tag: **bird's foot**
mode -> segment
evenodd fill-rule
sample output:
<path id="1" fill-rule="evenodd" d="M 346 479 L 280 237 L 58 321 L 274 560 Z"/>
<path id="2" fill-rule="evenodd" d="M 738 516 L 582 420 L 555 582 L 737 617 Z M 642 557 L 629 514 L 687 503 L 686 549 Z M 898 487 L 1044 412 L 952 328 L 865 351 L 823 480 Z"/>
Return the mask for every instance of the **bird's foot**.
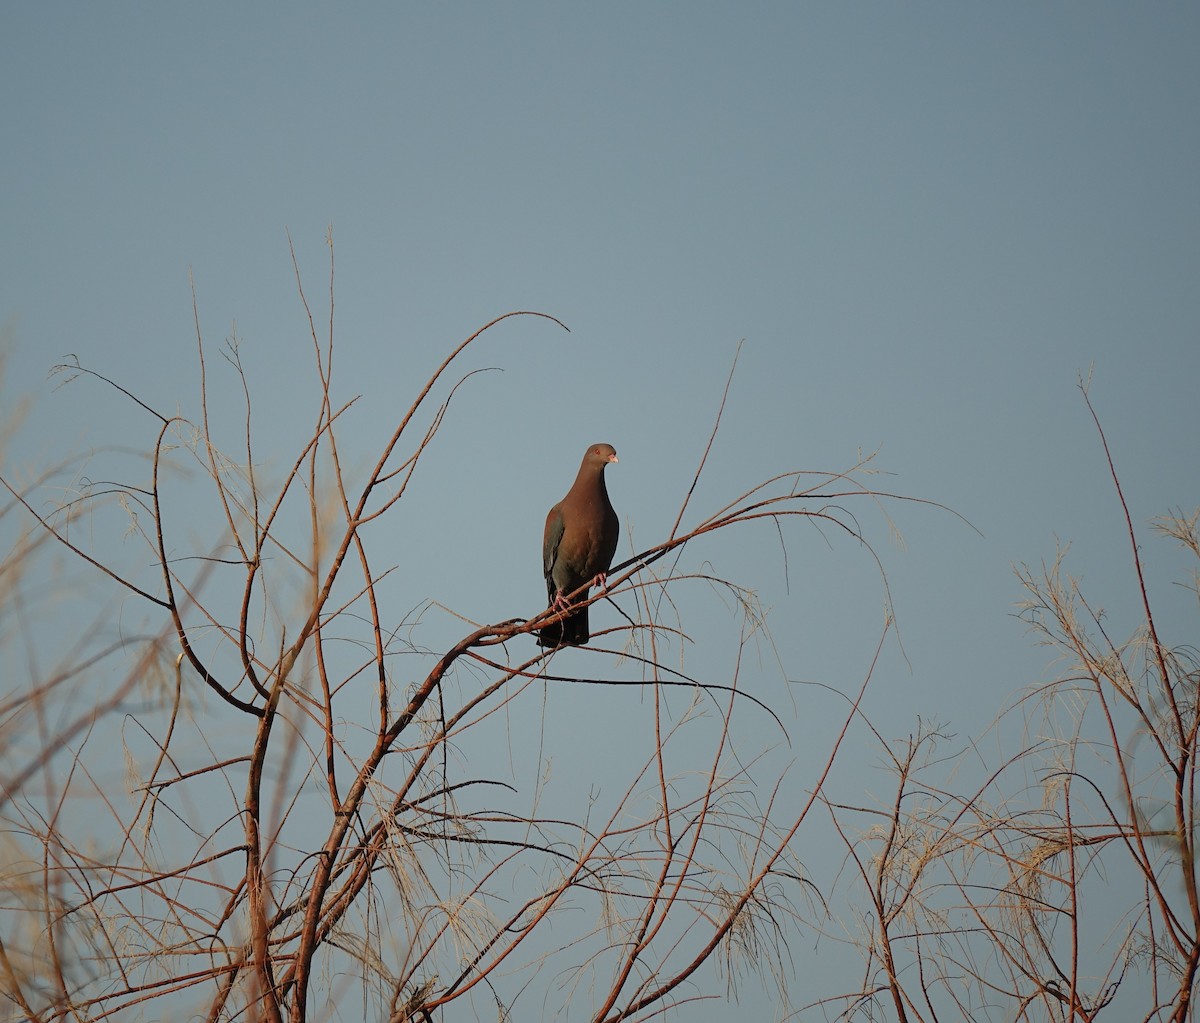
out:
<path id="1" fill-rule="evenodd" d="M 570 607 L 570 602 L 561 591 L 557 593 L 551 606 L 553 610 L 557 612 L 565 610 Z"/>
<path id="2" fill-rule="evenodd" d="M 607 592 L 607 573 L 601 572 L 595 578 L 593 585 L 600 590 L 602 594 Z"/>

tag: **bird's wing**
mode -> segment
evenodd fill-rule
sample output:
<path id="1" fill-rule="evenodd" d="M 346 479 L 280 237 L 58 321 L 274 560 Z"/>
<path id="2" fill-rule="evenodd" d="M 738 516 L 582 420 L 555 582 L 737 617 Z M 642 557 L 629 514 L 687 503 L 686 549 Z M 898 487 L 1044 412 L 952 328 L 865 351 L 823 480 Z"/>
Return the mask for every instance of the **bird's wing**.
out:
<path id="1" fill-rule="evenodd" d="M 544 531 L 543 548 L 543 563 L 544 573 L 552 599 L 554 595 L 553 588 L 552 571 L 555 563 L 565 527 L 561 503 L 554 506 L 547 515 Z"/>

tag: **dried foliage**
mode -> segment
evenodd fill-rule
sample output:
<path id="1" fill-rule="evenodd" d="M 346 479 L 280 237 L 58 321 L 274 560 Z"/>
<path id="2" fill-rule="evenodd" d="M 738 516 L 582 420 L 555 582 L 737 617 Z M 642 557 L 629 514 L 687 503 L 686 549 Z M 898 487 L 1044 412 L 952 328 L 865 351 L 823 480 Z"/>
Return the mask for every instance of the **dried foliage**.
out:
<path id="1" fill-rule="evenodd" d="M 317 385 L 311 427 L 274 483 L 257 461 L 252 391 L 233 340 L 221 352 L 242 399 L 239 452 L 218 447 L 212 360 L 197 323 L 199 413 L 194 420 L 164 413 L 97 371 L 74 362 L 60 369 L 73 386 L 111 387 L 154 427 L 140 478 L 84 480 L 70 465 L 26 483 L 6 475 L 5 523 L 28 523 L 0 568 L 0 620 L 10 681 L 0 706 L 0 809 L 5 900 L 0 908 L 0 991 L 14 1015 L 31 1019 L 380 1020 L 552 1018 L 649 1019 L 755 974 L 782 987 L 791 973 L 790 939 L 813 894 L 795 847 L 859 703 L 852 696 L 811 777 L 759 776 L 754 753 L 734 741 L 741 714 L 771 721 L 771 711 L 742 690 L 740 649 L 763 636 L 762 614 L 746 587 L 684 570 L 681 550 L 734 525 L 807 521 L 843 532 L 874 557 L 847 505 L 900 499 L 865 487 L 859 466 L 845 474 L 782 472 L 686 527 L 705 451 L 670 536 L 610 570 L 610 593 L 636 612 L 598 638 L 622 649 L 557 655 L 538 649 L 529 636 L 555 614 L 463 625 L 458 640 L 433 651 L 420 646 L 418 624 L 432 604 L 397 607 L 390 566 L 378 564 L 371 526 L 397 518 L 453 399 L 456 360 L 498 322 L 519 315 L 555 327 L 543 313 L 507 313 L 466 339 L 428 376 L 364 473 L 339 439 L 350 404 L 335 399 L 332 242 L 328 325 L 319 327 L 302 288 Z M 550 745 L 570 750 L 570 736 L 539 736 L 552 690 L 617 692 L 643 740 L 609 764 L 621 794 L 563 808 L 544 797 Z M 665 660 L 687 628 L 673 595 L 696 578 L 729 594 L 743 628 L 730 673 L 702 679 Z M 76 566 L 62 607 L 32 593 L 23 572 L 41 556 Z M 212 534 L 194 537 L 178 524 L 204 500 Z M 915 878 L 922 862 L 905 837 L 894 845 Z M 124 622 L 144 615 L 146 635 L 129 634 Z M 94 628 L 77 625 L 90 607 Z"/>
<path id="2" fill-rule="evenodd" d="M 944 731 L 922 724 L 909 739 L 892 744 L 876 731 L 894 781 L 893 800 L 875 807 L 826 800 L 831 820 L 848 852 L 843 879 L 846 925 L 830 937 L 851 943 L 866 961 L 861 987 L 809 1006 L 797 1015 L 840 1019 L 1089 1021 L 1103 1019 L 1183 1022 L 1194 1017 L 1193 993 L 1200 956 L 1200 920 L 1195 861 L 1199 665 L 1194 647 L 1169 647 L 1160 635 L 1138 538 L 1102 430 L 1084 386 L 1084 397 L 1104 448 L 1130 547 L 1141 621 L 1124 641 L 1113 638 L 1106 617 L 1065 569 L 1065 549 L 1052 564 L 1017 570 L 1027 595 L 1020 612 L 1038 639 L 1062 656 L 1062 677 L 1025 694 L 998 726 L 998 733 L 1025 735 L 1024 746 L 971 787 L 963 783 L 984 759 L 976 746 L 956 752 Z M 1198 512 L 1157 519 L 1153 529 L 1181 546 L 1187 558 L 1199 557 Z M 1193 562 L 1190 589 L 1197 593 L 1197 566 Z"/>
<path id="3" fill-rule="evenodd" d="M 772 987 L 783 1020 L 1189 1021 L 1200 953 L 1200 906 L 1195 863 L 1200 654 L 1163 641 L 1134 523 L 1109 460 L 1132 557 L 1140 620 L 1123 640 L 1066 569 L 1065 548 L 1052 564 L 1019 568 L 1025 623 L 1064 663 L 1057 680 L 1025 692 L 997 724 L 995 743 L 1024 739 L 999 765 L 925 720 L 898 742 L 868 721 L 862 701 L 891 627 L 890 609 L 867 672 L 802 768 L 773 756 L 765 730 L 786 746 L 785 718 L 742 667 L 771 641 L 752 589 L 684 561 L 730 526 L 808 524 L 852 539 L 885 575 L 851 508 L 910 499 L 868 487 L 869 459 L 843 473 L 782 472 L 698 519 L 692 509 L 712 446 L 711 436 L 666 538 L 611 569 L 608 598 L 624 618 L 583 651 L 548 653 L 530 635 L 561 611 L 482 624 L 405 587 L 401 575 L 379 561 L 379 522 L 398 530 L 460 383 L 459 358 L 503 319 L 562 327 L 545 313 L 507 313 L 467 338 L 417 387 L 410 407 L 367 459 L 343 440 L 352 403 L 335 400 L 332 241 L 327 325 L 319 329 L 303 290 L 316 384 L 310 429 L 273 480 L 258 461 L 251 386 L 233 338 L 220 351 L 241 401 L 240 450 L 228 451 L 197 315 L 198 416 L 169 415 L 78 362 L 59 368 L 72 385 L 104 387 L 154 425 L 147 453 L 123 479 L 104 480 L 69 463 L 23 481 L 5 467 L 0 622 L 0 1016 L 15 1019 L 375 1020 L 387 1023 L 466 1019 L 656 1020 L 710 998 L 734 998 L 747 981 Z M 599 693 L 621 705 L 620 733 L 608 732 L 604 782 L 564 801 L 556 774 L 589 776 L 580 729 L 564 727 L 551 699 L 583 707 Z M 838 798 L 833 765 L 848 743 L 882 752 L 890 796 Z M 713 636 L 684 658 L 689 586 L 718 594 L 735 629 L 718 657 Z M 848 990 L 792 990 L 798 943 L 862 970 Z M 846 852 L 839 876 L 817 884 L 799 857 L 801 832 Z M 1200 510 L 1156 519 L 1158 537 L 1200 560 Z M 424 623 L 434 612 L 455 623 L 458 638 L 429 648 Z"/>

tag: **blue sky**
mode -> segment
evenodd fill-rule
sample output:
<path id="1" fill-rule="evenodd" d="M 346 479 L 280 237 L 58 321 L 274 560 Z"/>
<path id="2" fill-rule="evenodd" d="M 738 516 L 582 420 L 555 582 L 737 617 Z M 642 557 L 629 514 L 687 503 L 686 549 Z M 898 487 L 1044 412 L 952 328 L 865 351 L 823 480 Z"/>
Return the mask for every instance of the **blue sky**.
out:
<path id="1" fill-rule="evenodd" d="M 1128 551 L 1102 452 L 1075 382 L 1087 373 L 1137 525 L 1171 508 L 1200 505 L 1196 458 L 1200 283 L 1200 13 L 1190 5 L 611 4 L 597 5 L 9 5 L 0 16 L 0 139 L 4 139 L 0 313 L 11 346 L 3 394 L 37 399 L 6 460 L 20 472 L 89 447 L 147 441 L 153 425 L 92 384 L 55 390 L 46 370 L 70 352 L 164 411 L 198 415 L 190 273 L 210 353 L 235 329 L 256 401 L 260 458 L 281 467 L 312 417 L 311 348 L 287 250 L 290 231 L 310 301 L 326 317 L 327 226 L 336 243 L 337 394 L 363 397 L 341 440 L 365 467 L 427 373 L 453 345 L 499 313 L 532 308 L 561 318 L 572 333 L 532 319 L 505 322 L 473 348 L 463 368 L 502 367 L 471 381 L 454 405 L 428 476 L 396 532 L 378 536 L 378 560 L 402 566 L 404 610 L 429 597 L 482 621 L 534 613 L 543 605 L 538 553 L 544 510 L 567 489 L 586 444 L 609 440 L 621 454 L 608 482 L 625 530 L 643 548 L 664 538 L 702 451 L 737 344 L 745 342 L 696 512 L 710 509 L 776 470 L 845 468 L 875 449 L 887 488 L 946 504 L 977 527 L 920 505 L 897 509 L 904 547 L 867 515 L 890 578 L 907 658 L 889 646 L 868 708 L 905 735 L 917 713 L 975 735 L 1021 690 L 1055 670 L 1012 615 L 1021 593 L 1011 565 L 1053 557 L 1057 539 L 1072 542 L 1071 564 L 1124 632 L 1136 626 Z M 865 669 L 882 615 L 882 596 L 860 551 L 801 529 L 789 536 L 786 583 L 774 534 L 766 530 L 700 553 L 762 594 L 789 675 L 850 688 Z M 1173 549 L 1146 538 L 1153 583 L 1167 590 L 1184 575 Z M 824 727 L 800 706 L 798 730 Z M 431 623 L 431 645 L 457 626 Z"/>

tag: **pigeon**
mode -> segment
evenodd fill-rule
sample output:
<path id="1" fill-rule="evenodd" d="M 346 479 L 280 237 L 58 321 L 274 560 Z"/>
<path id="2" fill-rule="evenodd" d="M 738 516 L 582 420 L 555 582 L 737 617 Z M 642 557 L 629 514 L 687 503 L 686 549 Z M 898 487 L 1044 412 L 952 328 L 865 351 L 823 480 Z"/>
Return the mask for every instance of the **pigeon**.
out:
<path id="1" fill-rule="evenodd" d="M 546 518 L 543 546 L 543 568 L 550 605 L 557 611 L 570 607 L 569 596 L 587 583 L 588 589 L 573 599 L 586 600 L 591 586 L 606 587 L 606 574 L 616 550 L 619 531 L 618 519 L 609 499 L 604 480 L 604 467 L 618 461 L 615 449 L 609 444 L 600 443 L 588 447 L 574 483 L 564 498 L 551 509 Z M 541 628 L 538 641 L 541 646 L 553 648 L 562 645 L 585 645 L 589 640 L 588 608 L 584 605 L 560 621 Z"/>

